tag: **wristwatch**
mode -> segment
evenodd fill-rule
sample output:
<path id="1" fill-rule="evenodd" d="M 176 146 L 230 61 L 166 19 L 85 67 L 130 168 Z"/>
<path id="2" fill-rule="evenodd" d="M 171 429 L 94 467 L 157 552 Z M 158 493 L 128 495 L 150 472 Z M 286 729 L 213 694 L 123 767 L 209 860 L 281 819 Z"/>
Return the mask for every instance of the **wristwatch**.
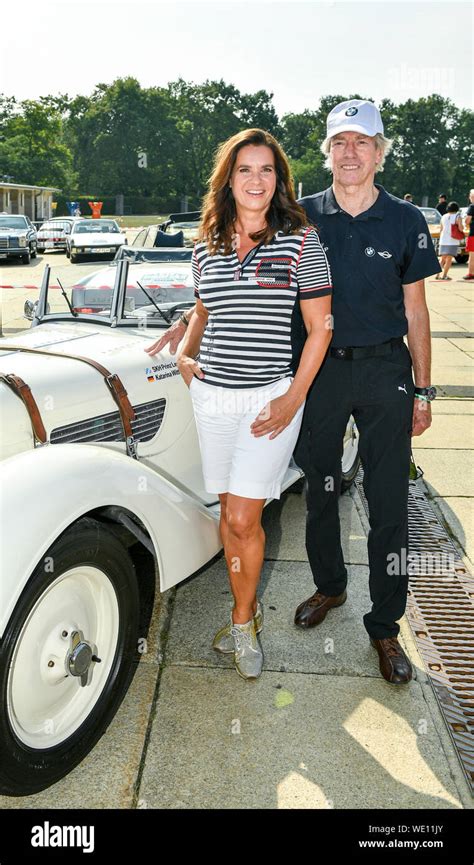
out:
<path id="1" fill-rule="evenodd" d="M 433 386 L 426 387 L 414 387 L 415 398 L 416 397 L 425 401 L 430 402 L 436 398 L 437 392 L 436 388 Z"/>

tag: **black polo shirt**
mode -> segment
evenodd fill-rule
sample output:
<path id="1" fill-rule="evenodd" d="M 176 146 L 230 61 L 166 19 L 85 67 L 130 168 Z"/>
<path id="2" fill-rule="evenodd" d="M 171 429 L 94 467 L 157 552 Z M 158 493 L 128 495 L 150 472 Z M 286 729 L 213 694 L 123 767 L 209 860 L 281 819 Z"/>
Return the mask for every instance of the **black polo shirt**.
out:
<path id="1" fill-rule="evenodd" d="M 407 335 L 408 327 L 404 304 L 403 285 L 412 283 L 441 271 L 426 222 L 420 210 L 409 202 L 396 198 L 377 185 L 379 192 L 376 202 L 366 211 L 354 217 L 341 209 L 337 202 L 331 187 L 323 192 L 301 199 L 300 203 L 317 229 L 332 271 L 334 331 L 332 343 L 333 347 L 375 345 L 396 337 Z"/>

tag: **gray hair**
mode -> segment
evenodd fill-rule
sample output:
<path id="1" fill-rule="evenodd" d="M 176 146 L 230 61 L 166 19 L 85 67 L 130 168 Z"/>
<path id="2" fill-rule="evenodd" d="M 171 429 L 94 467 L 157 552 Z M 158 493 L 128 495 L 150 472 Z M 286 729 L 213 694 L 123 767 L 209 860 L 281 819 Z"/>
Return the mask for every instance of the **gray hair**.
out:
<path id="1" fill-rule="evenodd" d="M 382 133 L 377 133 L 373 138 L 376 147 L 381 153 L 381 158 L 376 167 L 376 173 L 384 170 L 383 169 L 384 163 L 387 156 L 392 148 L 392 140 L 387 138 Z M 331 171 L 332 170 L 331 157 L 330 153 L 332 136 L 331 138 L 325 138 L 320 147 L 321 151 L 325 156 L 324 167 Z"/>

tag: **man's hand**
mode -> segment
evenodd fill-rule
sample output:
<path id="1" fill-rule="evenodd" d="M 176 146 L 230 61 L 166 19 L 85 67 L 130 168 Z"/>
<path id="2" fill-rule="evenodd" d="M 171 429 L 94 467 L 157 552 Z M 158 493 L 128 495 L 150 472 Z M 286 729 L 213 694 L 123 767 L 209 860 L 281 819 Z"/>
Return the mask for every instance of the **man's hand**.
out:
<path id="1" fill-rule="evenodd" d="M 270 434 L 268 439 L 273 439 L 283 431 L 290 423 L 293 419 L 299 407 L 298 402 L 284 394 L 282 396 L 270 401 L 259 414 L 251 426 L 251 432 L 255 437 L 259 437 Z"/>
<path id="2" fill-rule="evenodd" d="M 178 318 L 172 326 L 165 331 L 159 340 L 144 349 L 150 356 L 152 356 L 158 353 L 169 343 L 169 348 L 170 354 L 174 355 L 186 331 L 186 327 Z"/>
<path id="3" fill-rule="evenodd" d="M 415 397 L 414 404 L 412 427 L 412 437 L 420 435 L 431 426 L 432 419 L 431 406 L 429 402 Z"/>
<path id="4" fill-rule="evenodd" d="M 198 363 L 193 359 L 195 358 L 184 355 L 180 355 L 177 365 L 182 377 L 189 389 L 189 387 L 194 375 L 195 376 L 200 379 L 204 379 L 204 374 Z"/>

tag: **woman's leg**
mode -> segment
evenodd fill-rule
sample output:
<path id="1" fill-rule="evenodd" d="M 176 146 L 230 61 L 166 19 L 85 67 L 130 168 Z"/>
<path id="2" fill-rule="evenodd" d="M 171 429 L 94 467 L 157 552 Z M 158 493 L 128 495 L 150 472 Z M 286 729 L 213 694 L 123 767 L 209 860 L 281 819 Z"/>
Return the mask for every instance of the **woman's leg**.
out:
<path id="1" fill-rule="evenodd" d="M 234 601 L 233 620 L 234 624 L 244 624 L 252 619 L 256 610 L 256 594 L 264 558 L 265 536 L 261 523 L 261 516 L 266 499 L 250 499 L 227 493 L 225 497 L 225 508 L 223 502 L 224 495 L 220 496 L 221 502 L 221 533 Z"/>
<path id="2" fill-rule="evenodd" d="M 227 499 L 228 493 L 219 494 L 219 499 L 221 504 L 220 525 L 219 523 L 220 534 L 222 541 L 231 585 L 231 589 L 233 589 L 231 576 L 233 572 L 231 567 L 235 566 L 235 561 L 228 549 L 228 533 L 227 510 Z M 257 607 L 257 596 L 255 592 L 252 604 L 252 616 L 256 613 Z M 234 600 L 235 598 L 235 593 L 233 590 Z"/>
<path id="3" fill-rule="evenodd" d="M 451 266 L 453 258 L 453 256 L 449 255 L 445 255 L 444 257 L 443 272 L 442 277 L 446 277 Z"/>

